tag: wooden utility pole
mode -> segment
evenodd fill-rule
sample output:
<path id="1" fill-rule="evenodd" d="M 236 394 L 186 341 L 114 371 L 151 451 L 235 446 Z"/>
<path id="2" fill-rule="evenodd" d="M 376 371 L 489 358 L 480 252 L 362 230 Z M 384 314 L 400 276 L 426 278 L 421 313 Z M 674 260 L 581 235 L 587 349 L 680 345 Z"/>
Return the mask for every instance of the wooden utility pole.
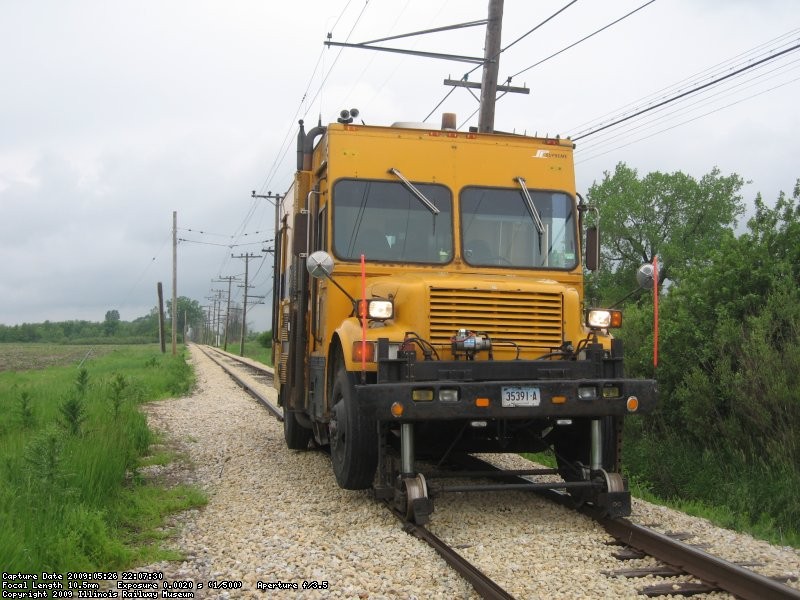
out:
<path id="1" fill-rule="evenodd" d="M 158 282 L 157 285 L 158 302 L 159 324 L 159 340 L 162 354 L 166 352 L 165 343 L 164 318 L 163 288 L 162 282 Z"/>
<path id="2" fill-rule="evenodd" d="M 177 321 L 178 317 L 177 294 L 177 211 L 173 211 L 173 258 L 172 281 L 172 352 L 173 356 L 177 354 Z"/>
<path id="3" fill-rule="evenodd" d="M 503 7 L 503 0 L 490 0 L 486 33 L 484 61 L 482 78 L 478 131 L 482 133 L 492 133 L 494 129 L 495 108 L 501 48 L 501 38 Z"/>

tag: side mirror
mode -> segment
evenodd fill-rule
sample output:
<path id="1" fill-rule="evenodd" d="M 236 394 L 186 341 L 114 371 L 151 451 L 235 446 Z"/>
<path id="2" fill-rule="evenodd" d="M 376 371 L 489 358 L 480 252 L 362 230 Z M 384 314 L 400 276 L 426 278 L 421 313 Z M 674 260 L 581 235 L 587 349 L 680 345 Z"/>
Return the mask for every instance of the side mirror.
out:
<path id="1" fill-rule="evenodd" d="M 586 258 L 585 262 L 586 268 L 590 271 L 595 271 L 599 268 L 600 258 L 600 241 L 599 228 L 595 225 L 586 228 Z"/>
<path id="2" fill-rule="evenodd" d="M 330 278 L 335 266 L 333 258 L 325 251 L 320 250 L 313 253 L 307 258 L 306 267 L 309 274 L 315 279 Z"/>
<path id="3" fill-rule="evenodd" d="M 351 302 L 353 309 L 352 315 L 358 314 L 358 303 L 332 276 L 335 264 L 333 259 L 327 252 L 320 250 L 313 253 L 307 258 L 306 265 L 307 270 L 310 276 L 316 279 L 327 279 L 337 287 Z"/>

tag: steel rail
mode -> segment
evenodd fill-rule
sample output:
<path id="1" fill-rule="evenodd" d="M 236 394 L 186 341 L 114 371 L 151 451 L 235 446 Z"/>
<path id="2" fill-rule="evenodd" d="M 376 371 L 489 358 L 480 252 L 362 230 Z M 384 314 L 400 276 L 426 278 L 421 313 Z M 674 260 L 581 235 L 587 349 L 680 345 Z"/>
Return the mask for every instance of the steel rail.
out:
<path id="1" fill-rule="evenodd" d="M 407 521 L 404 515 L 393 507 L 389 506 L 390 511 L 403 523 L 404 531 L 427 543 L 460 575 L 469 582 L 479 595 L 486 600 L 515 600 L 515 598 L 445 542 L 439 538 L 425 527 Z"/>
<path id="2" fill-rule="evenodd" d="M 745 600 L 762 600 L 767 597 L 773 600 L 800 600 L 800 591 L 748 569 L 716 557 L 696 548 L 623 518 L 610 519 L 606 518 L 594 518 L 604 527 L 608 533 L 620 541 L 649 555 L 667 564 Z"/>
<path id="3" fill-rule="evenodd" d="M 205 346 L 204 348 L 224 357 L 228 358 L 243 365 L 244 366 L 260 372 L 265 376 L 274 377 L 274 368 L 247 357 L 240 356 L 212 346 Z"/>
<path id="4" fill-rule="evenodd" d="M 691 576 L 744 600 L 800 600 L 800 591 L 749 569 L 712 555 L 702 550 L 621 517 L 613 518 L 604 517 L 596 507 L 585 505 L 576 508 L 569 494 L 552 490 L 534 492 L 569 508 L 574 509 L 597 522 L 615 539 Z M 477 464 L 482 468 L 502 470 L 487 462 L 469 455 L 464 462 L 474 469 Z M 509 474 L 508 480 L 518 482 L 527 480 Z"/>
<path id="5" fill-rule="evenodd" d="M 207 349 L 205 347 L 198 345 L 200 349 L 205 355 L 219 366 L 241 387 L 263 405 L 278 420 L 282 422 L 284 418 L 282 409 L 275 406 L 266 396 L 262 394 L 249 383 L 238 375 L 227 365 L 222 362 Z M 240 364 L 248 366 L 254 366 L 247 362 L 240 360 L 233 355 L 226 355 Z"/>

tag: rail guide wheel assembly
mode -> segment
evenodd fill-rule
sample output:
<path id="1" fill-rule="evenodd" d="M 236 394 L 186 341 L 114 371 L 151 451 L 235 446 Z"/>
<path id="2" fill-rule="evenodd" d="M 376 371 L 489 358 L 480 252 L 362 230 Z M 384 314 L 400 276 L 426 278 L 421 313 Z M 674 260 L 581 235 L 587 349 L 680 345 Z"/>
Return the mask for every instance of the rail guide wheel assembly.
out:
<path id="1" fill-rule="evenodd" d="M 619 473 L 613 472 L 608 472 L 603 469 L 600 469 L 592 473 L 602 479 L 603 491 L 597 494 L 596 505 L 602 509 L 609 518 L 625 517 L 631 515 L 631 496 L 625 481 Z"/>
<path id="2" fill-rule="evenodd" d="M 428 494 L 427 484 L 423 474 L 419 473 L 412 476 L 401 476 L 400 481 L 400 487 L 396 499 L 396 503 L 398 510 L 405 511 L 405 516 L 407 520 L 419 525 L 423 525 L 429 522 L 433 509 L 433 503 Z"/>

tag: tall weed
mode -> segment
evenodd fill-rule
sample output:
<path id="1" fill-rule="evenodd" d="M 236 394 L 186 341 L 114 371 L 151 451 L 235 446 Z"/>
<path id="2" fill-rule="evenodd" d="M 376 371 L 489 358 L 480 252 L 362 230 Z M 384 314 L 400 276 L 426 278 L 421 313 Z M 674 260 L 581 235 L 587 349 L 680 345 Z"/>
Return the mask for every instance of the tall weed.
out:
<path id="1" fill-rule="evenodd" d="M 58 423 L 63 427 L 65 431 L 74 436 L 79 436 L 81 433 L 82 426 L 87 417 L 84 400 L 77 395 L 69 395 L 59 406 L 59 410 L 61 417 Z"/>
<path id="2" fill-rule="evenodd" d="M 33 400 L 31 394 L 27 390 L 23 390 L 19 393 L 18 400 L 17 413 L 20 425 L 24 429 L 31 429 L 35 424 L 35 414 L 33 408 Z"/>

